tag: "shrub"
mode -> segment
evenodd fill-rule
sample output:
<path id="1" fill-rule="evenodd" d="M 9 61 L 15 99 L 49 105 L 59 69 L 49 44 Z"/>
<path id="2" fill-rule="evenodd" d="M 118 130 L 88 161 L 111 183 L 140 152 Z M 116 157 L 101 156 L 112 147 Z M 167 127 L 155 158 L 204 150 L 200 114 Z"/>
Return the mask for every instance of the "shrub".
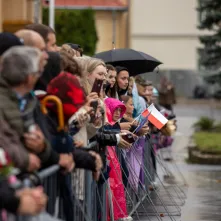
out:
<path id="1" fill-rule="evenodd" d="M 220 122 L 214 125 L 214 131 L 217 132 L 221 132 L 221 122 Z"/>
<path id="2" fill-rule="evenodd" d="M 193 127 L 198 130 L 203 131 L 209 131 L 213 130 L 214 126 L 215 126 L 214 121 L 213 119 L 206 117 L 202 117 L 195 123 L 194 123 Z"/>
<path id="3" fill-rule="evenodd" d="M 84 54 L 90 55 L 94 55 L 96 48 L 96 44 L 98 39 L 97 36 L 96 28 L 95 23 L 94 12 L 92 9 L 80 10 L 65 10 L 61 9 L 61 10 L 57 9 L 55 13 L 55 28 L 57 39 L 57 45 L 61 45 L 65 43 L 73 43 L 80 44 L 82 48 L 83 46 L 84 52 Z M 48 21 L 49 13 L 48 8 L 44 8 L 43 11 L 43 23 L 47 25 L 48 25 Z"/>

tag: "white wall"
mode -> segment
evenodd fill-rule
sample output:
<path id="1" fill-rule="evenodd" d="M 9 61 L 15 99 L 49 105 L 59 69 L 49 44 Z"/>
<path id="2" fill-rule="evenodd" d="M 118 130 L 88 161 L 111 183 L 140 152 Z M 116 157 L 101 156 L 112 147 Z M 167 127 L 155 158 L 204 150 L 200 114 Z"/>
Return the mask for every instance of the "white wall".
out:
<path id="1" fill-rule="evenodd" d="M 197 67 L 197 58 L 198 60 L 197 54 L 196 47 L 198 44 L 198 39 L 196 38 L 189 39 L 177 38 L 166 38 L 166 39 L 162 37 L 163 38 L 134 38 L 132 42 L 132 48 L 134 48 L 137 50 L 145 52 L 151 55 L 159 60 L 164 63 L 164 64 L 160 66 L 161 68 L 166 69 L 188 69 L 195 70 Z"/>
<path id="2" fill-rule="evenodd" d="M 200 44 L 198 38 L 199 32 L 197 29 L 197 14 L 196 10 L 197 4 L 197 0 L 131 0 L 131 47 L 135 49 L 143 51 L 161 60 L 164 64 L 161 68 L 170 69 L 197 69 L 197 48 Z"/>

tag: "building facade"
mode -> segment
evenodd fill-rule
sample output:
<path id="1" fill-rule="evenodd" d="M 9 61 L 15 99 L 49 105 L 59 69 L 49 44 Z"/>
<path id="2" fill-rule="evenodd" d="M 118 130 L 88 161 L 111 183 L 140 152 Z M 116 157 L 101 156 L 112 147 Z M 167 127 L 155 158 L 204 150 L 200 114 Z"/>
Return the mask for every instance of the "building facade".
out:
<path id="1" fill-rule="evenodd" d="M 131 0 L 130 9 L 130 44 L 131 48 L 145 52 L 160 60 L 163 64 L 159 66 L 159 74 L 153 73 L 149 73 L 144 75 L 148 80 L 152 80 L 156 86 L 159 82 L 162 75 L 166 76 L 175 84 L 177 95 L 191 97 L 193 94 L 194 88 L 198 85 L 202 85 L 203 81 L 198 72 L 198 64 L 199 58 L 198 54 L 200 46 L 199 38 L 200 32 L 197 28 L 199 20 L 199 16 L 197 10 L 198 4 L 198 0 L 187 0 L 183 1 L 171 0 Z"/>
<path id="2" fill-rule="evenodd" d="M 197 50 L 200 45 L 198 37 L 200 33 L 197 28 L 198 22 L 198 15 L 196 10 L 198 2 L 197 0 L 184 0 L 186 1 L 168 0 L 164 1 L 160 0 L 131 0 L 131 6 L 130 10 L 131 14 L 131 47 L 149 53 L 159 59 L 164 63 L 163 68 L 168 69 L 196 70 L 198 57 Z"/>
<path id="3" fill-rule="evenodd" d="M 98 38 L 96 52 L 99 52 L 112 49 L 113 47 L 113 40 L 116 48 L 122 48 L 127 47 L 129 42 L 128 37 L 128 28 L 129 24 L 128 17 L 128 9 L 127 0 L 64 0 L 55 0 L 55 9 L 76 10 L 80 10 L 88 8 L 92 8 L 95 12 L 95 19 Z M 47 7 L 49 5 L 45 4 L 45 0 L 42 0 L 43 6 Z"/>
<path id="4" fill-rule="evenodd" d="M 98 37 L 97 47 L 96 51 L 99 52 L 112 49 L 113 47 L 113 40 L 115 43 L 115 48 L 122 48 L 127 47 L 129 43 L 128 34 L 129 27 L 128 16 L 128 9 L 127 0 L 64 0 L 55 0 L 55 8 L 59 9 L 75 10 L 79 10 L 88 8 L 92 8 L 95 12 L 95 19 Z M 14 32 L 22 28 L 26 25 L 37 21 L 41 23 L 41 6 L 47 6 L 49 1 L 43 0 L 0 0 L 0 32 L 5 31 L 10 32 Z"/>
<path id="5" fill-rule="evenodd" d="M 0 0 L 0 32 L 5 31 L 10 32 L 14 32 L 28 24 L 33 23 L 35 20 L 35 15 L 36 11 L 34 9 L 34 4 L 36 4 L 34 0 Z M 40 11 L 39 9 L 39 15 L 36 17 L 40 17 Z M 40 1 L 39 4 L 40 6 Z"/>

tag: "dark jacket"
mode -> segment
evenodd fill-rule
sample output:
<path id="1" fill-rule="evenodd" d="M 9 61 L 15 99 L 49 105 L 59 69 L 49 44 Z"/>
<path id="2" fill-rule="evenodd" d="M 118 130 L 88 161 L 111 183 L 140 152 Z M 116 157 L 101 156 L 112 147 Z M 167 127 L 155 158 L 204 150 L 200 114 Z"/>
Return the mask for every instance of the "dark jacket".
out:
<path id="1" fill-rule="evenodd" d="M 34 111 L 34 118 L 36 123 L 37 123 L 41 130 L 47 140 L 51 143 L 51 134 L 49 133 L 49 129 L 48 125 L 47 118 L 42 112 L 41 109 L 40 102 L 38 102 L 36 107 Z M 51 148 L 51 150 L 47 161 L 42 162 L 42 163 L 41 167 L 44 168 L 48 167 L 54 164 L 58 164 L 59 160 L 59 154 L 56 152 Z"/>
<path id="2" fill-rule="evenodd" d="M 9 187 L 8 182 L 5 180 L 0 182 L 0 210 L 2 209 L 6 209 L 7 211 L 12 213 L 16 213 L 19 207 L 20 201 L 20 199 L 15 195 L 15 191 Z"/>
<path id="3" fill-rule="evenodd" d="M 66 151 L 68 152 L 72 151 L 73 152 L 73 156 L 75 163 L 75 168 L 87 169 L 93 171 L 95 171 L 96 166 L 95 163 L 95 159 L 91 154 L 90 155 L 86 149 L 75 148 L 74 145 L 73 145 L 70 151 Z M 49 113 L 47 117 L 46 118 L 46 124 L 44 128 L 47 128 L 47 132 L 51 142 L 52 146 L 53 149 L 59 152 L 61 152 L 56 149 L 57 144 L 56 139 L 58 136 L 62 136 L 60 134 L 56 129 L 58 125 L 58 121 L 55 114 L 53 112 L 49 111 Z M 68 138 L 72 140 L 71 136 Z"/>
<path id="4" fill-rule="evenodd" d="M 23 136 L 25 132 L 25 123 L 24 119 L 26 116 L 26 114 L 29 115 L 32 113 L 38 101 L 31 94 L 27 96 L 27 104 L 26 104 L 24 112 L 22 114 L 19 108 L 20 102 L 16 94 L 7 84 L 4 80 L 4 79 L 0 77 L 0 119 L 8 123 L 9 127 L 15 131 L 19 138 L 22 144 L 22 146 L 20 146 L 22 157 L 22 161 L 19 168 L 23 170 L 27 169 L 27 168 L 29 164 L 29 155 L 28 157 L 29 152 L 27 148 L 25 148 L 25 145 L 23 140 Z M 46 140 L 45 141 L 46 146 L 45 150 L 41 153 L 39 155 L 40 158 L 43 163 L 47 161 L 51 153 L 50 143 Z M 13 156 L 11 155 L 12 160 L 15 161 L 17 160 L 13 159 L 17 156 L 14 153 Z M 8 147 L 3 147 L 6 148 Z"/>
<path id="5" fill-rule="evenodd" d="M 163 89 L 162 86 L 159 90 L 159 104 L 163 106 L 166 105 L 171 105 L 176 104 L 176 100 L 175 89 L 172 85 L 168 85 L 166 88 L 166 85 Z M 168 87 L 171 86 L 170 88 Z"/>
<path id="6" fill-rule="evenodd" d="M 106 133 L 105 135 L 106 137 L 106 142 L 103 141 L 104 144 L 105 142 L 105 146 L 115 146 L 115 150 L 117 154 L 118 158 L 119 161 L 121 165 L 122 177 L 124 185 L 125 186 L 127 186 L 128 179 L 129 173 L 128 169 L 126 165 L 126 162 L 122 154 L 121 150 L 117 147 L 117 143 L 116 134 L 119 134 L 121 129 L 119 123 L 115 123 L 114 125 L 105 125 L 103 129 Z M 110 139 L 108 141 L 108 135 L 110 136 Z M 122 120 L 125 122 L 127 121 Z M 111 134 L 107 134 L 108 133 L 109 133 Z M 104 138 L 105 140 L 105 137 Z M 105 157 L 106 159 L 106 156 Z"/>
<path id="7" fill-rule="evenodd" d="M 85 150 L 79 148 L 75 148 L 73 156 L 74 156 L 75 166 L 75 168 L 82 168 L 87 170 L 96 171 L 95 158 L 91 155 Z"/>
<path id="8" fill-rule="evenodd" d="M 113 128 L 108 125 L 104 125 L 104 126 L 100 128 L 97 132 L 95 137 L 90 140 L 90 142 L 96 140 L 98 144 L 98 151 L 101 156 L 103 163 L 103 165 L 106 165 L 106 146 L 116 146 L 117 144 L 117 138 L 116 134 L 118 134 L 120 133 L 120 129 L 118 128 L 115 129 L 117 130 L 113 130 Z"/>
<path id="9" fill-rule="evenodd" d="M 117 139 L 116 135 L 118 133 L 120 133 L 120 131 L 116 131 L 116 134 L 115 134 L 112 130 L 112 132 L 107 130 L 102 131 L 102 129 L 100 129 L 96 134 L 96 139 L 98 143 L 101 148 L 105 146 L 116 146 L 117 144 Z"/>
<path id="10" fill-rule="evenodd" d="M 12 130 L 7 122 L 1 119 L 0 120 L 0 145 L 9 155 L 13 162 L 14 166 L 18 168 L 22 168 L 26 169 L 26 165 L 24 162 L 27 152 L 20 140 L 20 139 L 17 133 L 13 130 Z"/>
<path id="11" fill-rule="evenodd" d="M 58 75 L 61 71 L 61 60 L 60 56 L 58 52 L 47 52 L 49 56 L 47 63 L 44 69 L 44 71 L 38 81 L 35 86 L 35 90 L 41 90 L 46 91 L 48 85 L 50 81 Z"/>

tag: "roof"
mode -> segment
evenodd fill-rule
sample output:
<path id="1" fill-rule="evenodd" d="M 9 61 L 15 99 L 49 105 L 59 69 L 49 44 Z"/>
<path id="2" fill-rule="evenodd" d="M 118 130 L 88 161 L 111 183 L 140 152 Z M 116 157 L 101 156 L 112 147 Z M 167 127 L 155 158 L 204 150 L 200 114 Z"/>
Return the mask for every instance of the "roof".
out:
<path id="1" fill-rule="evenodd" d="M 122 1 L 124 0 L 55 0 L 55 7 L 58 9 L 80 9 L 91 8 L 95 10 L 119 10 L 123 11 L 127 10 L 127 5 Z M 43 4 L 43 6 L 48 6 L 49 4 L 44 0 L 42 0 Z"/>

